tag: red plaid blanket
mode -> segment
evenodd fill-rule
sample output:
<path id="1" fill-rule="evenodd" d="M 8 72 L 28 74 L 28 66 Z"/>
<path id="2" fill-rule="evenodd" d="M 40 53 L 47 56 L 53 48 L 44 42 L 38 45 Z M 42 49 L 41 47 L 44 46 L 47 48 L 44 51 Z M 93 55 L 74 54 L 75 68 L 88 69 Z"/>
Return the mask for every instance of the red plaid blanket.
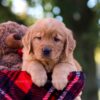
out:
<path id="1" fill-rule="evenodd" d="M 28 73 L 27 73 L 23 71 L 11 71 L 4 70 L 0 71 L 0 100 L 73 100 L 80 92 L 82 90 L 84 86 L 84 73 L 82 72 L 74 72 L 70 73 L 70 75 L 68 77 L 69 82 L 66 87 L 63 91 L 57 91 L 52 85 L 50 81 L 49 81 L 48 81 L 44 87 L 38 87 L 34 84 L 33 84 L 31 79 Z M 49 79 L 50 80 L 50 75 L 48 75 Z"/>

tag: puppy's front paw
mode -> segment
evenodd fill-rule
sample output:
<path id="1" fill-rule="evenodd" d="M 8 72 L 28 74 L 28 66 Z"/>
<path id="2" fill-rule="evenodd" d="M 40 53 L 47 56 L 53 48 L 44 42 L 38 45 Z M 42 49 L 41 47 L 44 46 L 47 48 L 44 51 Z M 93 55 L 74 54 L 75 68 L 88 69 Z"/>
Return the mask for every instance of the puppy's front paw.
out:
<path id="1" fill-rule="evenodd" d="M 54 87 L 58 90 L 63 90 L 66 86 L 68 82 L 67 77 L 65 74 L 64 76 L 62 72 L 62 74 L 58 72 L 59 73 L 53 73 L 52 78 L 52 83 Z"/>
<path id="2" fill-rule="evenodd" d="M 40 87 L 40 86 L 44 86 L 47 80 L 47 76 L 45 71 L 43 72 L 35 72 L 31 73 L 32 80 L 34 83 L 35 84 Z"/>

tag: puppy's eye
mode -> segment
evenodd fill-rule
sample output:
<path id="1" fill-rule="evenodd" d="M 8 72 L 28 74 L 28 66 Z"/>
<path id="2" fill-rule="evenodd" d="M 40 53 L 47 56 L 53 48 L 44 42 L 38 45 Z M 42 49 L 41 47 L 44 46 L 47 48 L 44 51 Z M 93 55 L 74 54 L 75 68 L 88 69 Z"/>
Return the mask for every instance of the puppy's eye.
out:
<path id="1" fill-rule="evenodd" d="M 41 40 L 43 38 L 39 37 L 35 37 L 35 39 Z"/>
<path id="2" fill-rule="evenodd" d="M 59 42 L 61 40 L 59 38 L 55 37 L 54 36 L 54 40 L 55 42 Z"/>

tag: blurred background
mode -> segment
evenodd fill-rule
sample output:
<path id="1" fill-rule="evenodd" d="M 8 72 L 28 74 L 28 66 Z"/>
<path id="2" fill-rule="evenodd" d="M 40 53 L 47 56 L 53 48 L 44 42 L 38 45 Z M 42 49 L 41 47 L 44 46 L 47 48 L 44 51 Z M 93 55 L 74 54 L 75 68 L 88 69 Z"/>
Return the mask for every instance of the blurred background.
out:
<path id="1" fill-rule="evenodd" d="M 59 20 L 64 22 L 66 25 L 68 27 L 73 30 L 75 37 L 77 41 L 77 46 L 75 52 L 75 56 L 76 58 L 80 63 L 81 64 L 86 75 L 86 83 L 84 91 L 83 90 L 82 100 L 100 100 L 100 0 L 0 0 L 0 23 L 10 20 L 27 25 L 28 26 L 34 23 L 36 20 L 47 17 L 53 17 Z"/>

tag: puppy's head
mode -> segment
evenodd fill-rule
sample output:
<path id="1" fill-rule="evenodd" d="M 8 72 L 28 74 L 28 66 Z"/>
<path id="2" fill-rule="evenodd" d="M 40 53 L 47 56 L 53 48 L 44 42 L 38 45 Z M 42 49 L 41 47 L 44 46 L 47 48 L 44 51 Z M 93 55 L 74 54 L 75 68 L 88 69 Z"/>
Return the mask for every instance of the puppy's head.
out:
<path id="1" fill-rule="evenodd" d="M 51 18 L 46 18 L 48 19 L 43 19 L 37 22 L 29 28 L 26 34 L 23 39 L 23 43 L 25 51 L 27 51 L 27 53 L 32 53 L 35 58 L 42 61 L 42 60 L 45 61 L 51 61 L 51 60 L 55 61 L 64 60 L 63 58 L 65 58 L 69 56 L 69 53 L 72 53 L 75 47 L 75 40 L 73 38 L 71 31 L 67 28 L 65 26 L 62 22 L 60 22 L 55 19 Z"/>

